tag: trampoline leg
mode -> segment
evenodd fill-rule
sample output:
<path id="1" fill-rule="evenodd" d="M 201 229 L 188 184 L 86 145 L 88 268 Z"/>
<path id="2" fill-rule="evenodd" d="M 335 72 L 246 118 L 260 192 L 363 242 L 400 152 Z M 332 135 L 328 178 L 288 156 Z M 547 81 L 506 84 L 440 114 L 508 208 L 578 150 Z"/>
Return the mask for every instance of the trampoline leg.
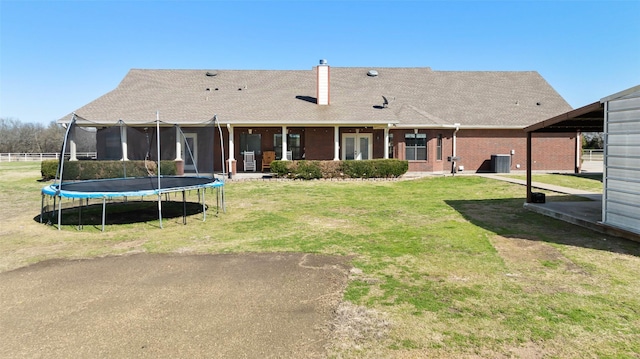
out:
<path id="1" fill-rule="evenodd" d="M 55 213 L 57 206 L 56 208 L 57 200 L 56 202 L 56 197 L 54 194 L 53 199 L 53 206 L 49 216 L 49 222 L 53 225 L 55 217 Z"/>
<path id="2" fill-rule="evenodd" d="M 81 198 L 79 201 L 79 223 L 78 228 L 79 230 L 83 229 L 82 224 L 82 212 L 83 202 L 84 202 Z"/>
<path id="3" fill-rule="evenodd" d="M 206 203 L 205 196 L 205 192 L 203 189 L 202 196 L 202 202 L 203 218 L 203 222 L 206 221 Z"/>
<path id="4" fill-rule="evenodd" d="M 61 195 L 60 198 L 58 202 L 58 229 L 60 232 L 61 228 L 61 209 L 62 211 L 61 204 L 62 200 L 61 199 Z"/>
<path id="5" fill-rule="evenodd" d="M 45 196 L 46 195 L 42 194 L 41 203 L 41 212 L 40 221 L 41 225 L 43 223 L 44 207 Z"/>
<path id="6" fill-rule="evenodd" d="M 106 210 L 106 198 L 103 197 L 103 203 L 102 220 L 102 232 L 104 232 L 105 228 Z"/>
<path id="7" fill-rule="evenodd" d="M 162 210 L 161 205 L 162 199 L 162 195 L 160 192 L 158 195 L 158 203 L 159 221 L 160 226 L 161 230 L 163 228 L 162 221 Z"/>
<path id="8" fill-rule="evenodd" d="M 225 193 L 224 186 L 220 188 L 221 194 L 221 204 L 223 213 L 226 213 L 225 195 Z"/>
<path id="9" fill-rule="evenodd" d="M 184 189 L 182 192 L 183 206 L 183 225 L 186 225 L 186 197 Z"/>

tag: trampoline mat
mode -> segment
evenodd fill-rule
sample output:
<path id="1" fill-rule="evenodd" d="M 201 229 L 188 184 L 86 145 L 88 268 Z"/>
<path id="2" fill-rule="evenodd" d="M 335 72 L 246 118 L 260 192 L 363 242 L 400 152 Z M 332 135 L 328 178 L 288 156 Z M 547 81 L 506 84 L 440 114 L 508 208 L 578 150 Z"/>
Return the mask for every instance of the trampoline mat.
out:
<path id="1" fill-rule="evenodd" d="M 122 192 L 141 191 L 158 190 L 158 177 L 139 177 L 137 178 L 124 178 L 100 180 L 62 183 L 61 190 L 65 191 L 84 192 Z M 209 183 L 216 182 L 217 179 L 200 177 L 160 177 L 160 185 L 162 189 L 189 187 L 196 187 L 205 185 Z"/>

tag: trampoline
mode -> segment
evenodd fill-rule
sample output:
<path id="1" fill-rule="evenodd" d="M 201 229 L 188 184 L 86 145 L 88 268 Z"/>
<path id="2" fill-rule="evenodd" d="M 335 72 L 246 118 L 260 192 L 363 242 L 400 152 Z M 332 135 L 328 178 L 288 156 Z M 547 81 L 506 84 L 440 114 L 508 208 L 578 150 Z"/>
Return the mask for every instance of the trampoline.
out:
<path id="1" fill-rule="evenodd" d="M 143 196 L 160 195 L 166 193 L 194 190 L 202 188 L 214 188 L 222 186 L 224 184 L 217 179 L 208 177 L 164 176 L 160 180 L 161 187 L 158 186 L 158 179 L 154 177 L 121 178 L 72 182 L 67 182 L 60 184 L 52 184 L 43 188 L 42 193 L 46 195 L 80 199 L 122 197 Z"/>
<path id="2" fill-rule="evenodd" d="M 157 198 L 159 224 L 162 229 L 162 199 L 163 195 L 168 198 L 169 193 L 182 193 L 183 211 L 183 224 L 186 224 L 187 207 L 186 191 L 198 191 L 198 202 L 202 204 L 203 221 L 206 220 L 206 207 L 205 195 L 206 189 L 216 189 L 216 207 L 224 209 L 224 168 L 221 179 L 197 175 L 197 168 L 195 176 L 184 175 L 180 176 L 164 176 L 160 175 L 144 177 L 125 177 L 118 178 L 72 181 L 62 181 L 67 140 L 70 129 L 75 125 L 75 114 L 66 132 L 55 182 L 42 188 L 42 202 L 40 220 L 41 224 L 45 215 L 45 196 L 53 197 L 53 209 L 50 214 L 52 218 L 57 207 L 58 215 L 58 231 L 62 227 L 62 202 L 63 198 L 79 200 L 78 212 L 79 216 L 79 227 L 82 227 L 82 208 L 89 205 L 89 199 L 102 199 L 102 232 L 105 228 L 107 200 L 110 202 L 120 197 L 125 203 L 129 197 L 138 197 L 153 196 Z M 156 125 L 158 129 L 158 156 L 160 152 L 159 120 L 157 120 Z M 224 149 L 221 154 L 224 156 Z"/>

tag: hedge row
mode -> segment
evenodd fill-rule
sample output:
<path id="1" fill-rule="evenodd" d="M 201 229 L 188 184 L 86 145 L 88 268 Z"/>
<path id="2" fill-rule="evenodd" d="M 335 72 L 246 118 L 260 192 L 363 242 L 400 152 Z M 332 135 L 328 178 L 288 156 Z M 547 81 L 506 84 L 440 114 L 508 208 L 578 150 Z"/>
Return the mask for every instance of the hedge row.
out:
<path id="1" fill-rule="evenodd" d="M 300 179 L 341 178 L 396 178 L 401 176 L 408 171 L 408 161 L 393 159 L 374 159 L 372 160 L 323 161 L 309 161 L 305 160 L 297 161 L 273 161 L 271 164 L 271 172 L 279 177 L 286 178 Z"/>
<path id="2" fill-rule="evenodd" d="M 120 178 L 125 176 L 126 169 L 126 177 L 145 177 L 151 175 L 157 175 L 156 168 L 156 162 L 150 161 L 65 161 L 64 165 L 63 180 L 84 180 L 93 179 Z M 42 162 L 41 167 L 41 173 L 44 180 L 55 179 L 58 166 L 58 160 L 47 160 Z M 161 169 L 160 173 L 163 175 L 174 175 L 177 173 L 175 161 L 166 160 L 168 161 L 161 161 Z"/>

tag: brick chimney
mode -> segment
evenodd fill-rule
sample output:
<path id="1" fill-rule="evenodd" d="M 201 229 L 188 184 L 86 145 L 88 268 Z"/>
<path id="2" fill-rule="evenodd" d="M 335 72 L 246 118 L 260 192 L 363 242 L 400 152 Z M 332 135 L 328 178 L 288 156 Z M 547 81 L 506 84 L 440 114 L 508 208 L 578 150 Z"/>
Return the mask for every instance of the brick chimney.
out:
<path id="1" fill-rule="evenodd" d="M 330 105 L 330 70 L 326 60 L 321 59 L 317 68 L 317 105 Z"/>

